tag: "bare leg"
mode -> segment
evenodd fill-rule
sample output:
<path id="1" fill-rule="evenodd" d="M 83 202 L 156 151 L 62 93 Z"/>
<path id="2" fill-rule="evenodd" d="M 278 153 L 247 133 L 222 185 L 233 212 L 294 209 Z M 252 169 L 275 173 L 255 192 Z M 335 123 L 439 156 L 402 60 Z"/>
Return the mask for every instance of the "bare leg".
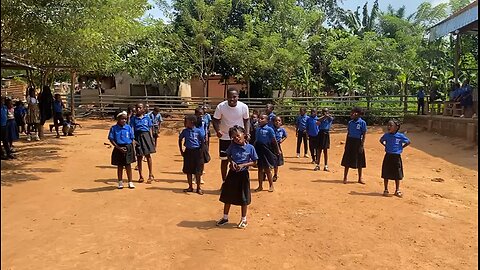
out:
<path id="1" fill-rule="evenodd" d="M 137 156 L 137 166 L 139 174 L 139 180 L 138 182 L 140 183 L 144 181 L 143 175 L 142 172 L 142 162 L 143 156 Z"/>
<path id="2" fill-rule="evenodd" d="M 132 168 L 130 164 L 126 165 L 125 167 L 128 180 L 128 182 L 132 182 Z"/>
<path id="3" fill-rule="evenodd" d="M 118 182 L 123 182 L 123 166 L 117 166 L 117 174 Z"/>
<path id="4" fill-rule="evenodd" d="M 202 173 L 196 173 L 195 176 L 196 184 L 197 188 L 197 192 L 198 194 L 203 195 L 203 192 L 201 188 L 201 179 Z"/>
<path id="5" fill-rule="evenodd" d="M 153 170 L 152 166 L 153 167 L 151 155 L 149 154 L 150 155 L 146 155 L 147 163 L 149 171 L 149 180 L 153 180 L 154 177 L 152 172 Z"/>
<path id="6" fill-rule="evenodd" d="M 278 176 L 278 166 L 275 166 L 274 169 L 274 175 L 275 181 Z"/>
<path id="7" fill-rule="evenodd" d="M 270 169 L 269 168 L 265 168 L 265 173 L 269 182 L 269 192 L 273 192 L 274 191 L 273 182 L 272 174 Z"/>
<path id="8" fill-rule="evenodd" d="M 362 168 L 358 168 L 358 182 L 362 184 L 366 184 L 365 183 L 362 179 Z"/>
<path id="9" fill-rule="evenodd" d="M 193 175 L 191 174 L 187 174 L 187 178 L 188 184 L 189 185 L 188 190 L 194 191 L 193 190 Z"/>
<path id="10" fill-rule="evenodd" d="M 396 190 L 396 192 L 400 190 L 399 188 L 400 184 L 400 180 L 395 180 Z"/>
<path id="11" fill-rule="evenodd" d="M 260 168 L 259 166 L 258 171 L 258 179 L 259 185 L 257 189 L 254 191 L 259 191 L 263 190 L 263 186 L 264 172 L 263 168 Z"/>
<path id="12" fill-rule="evenodd" d="M 388 191 L 388 179 L 384 179 L 384 190 L 387 191 Z"/>
<path id="13" fill-rule="evenodd" d="M 328 164 L 328 149 L 323 149 L 324 155 L 324 164 L 327 168 Z"/>
<path id="14" fill-rule="evenodd" d="M 345 167 L 344 170 L 344 174 L 343 183 L 345 184 L 347 183 L 347 179 L 349 168 L 350 167 Z"/>
<path id="15" fill-rule="evenodd" d="M 224 204 L 224 215 L 228 215 L 230 208 L 231 204 Z"/>
<path id="16" fill-rule="evenodd" d="M 315 162 L 317 166 L 320 164 L 321 154 L 322 153 L 322 149 L 318 148 L 317 150 L 317 154 Z"/>
<path id="17" fill-rule="evenodd" d="M 241 205 L 241 213 L 242 217 L 246 217 L 247 213 L 247 211 L 248 205 Z"/>

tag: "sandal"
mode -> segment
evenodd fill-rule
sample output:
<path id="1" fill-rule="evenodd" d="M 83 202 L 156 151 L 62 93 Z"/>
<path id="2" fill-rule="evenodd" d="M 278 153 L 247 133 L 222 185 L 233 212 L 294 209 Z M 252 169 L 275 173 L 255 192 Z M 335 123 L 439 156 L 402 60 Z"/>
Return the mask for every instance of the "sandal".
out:
<path id="1" fill-rule="evenodd" d="M 271 186 L 268 191 L 269 192 L 273 192 L 274 191 L 274 187 L 272 186 Z"/>
<path id="2" fill-rule="evenodd" d="M 147 184 L 151 184 L 153 179 L 154 180 L 155 180 L 153 175 L 150 175 L 147 181 Z"/>
<path id="3" fill-rule="evenodd" d="M 144 178 L 143 177 L 139 177 L 141 178 L 138 180 L 138 183 L 143 183 L 144 182 Z"/>
<path id="4" fill-rule="evenodd" d="M 204 190 L 198 189 L 196 191 L 197 194 L 202 195 L 204 194 L 203 191 Z"/>
<path id="5" fill-rule="evenodd" d="M 193 188 L 188 188 L 186 189 L 182 190 L 185 192 L 193 192 Z"/>
<path id="6" fill-rule="evenodd" d="M 343 184 L 347 184 L 347 179 L 344 179 L 343 182 Z"/>
<path id="7" fill-rule="evenodd" d="M 263 191 L 263 187 L 257 187 L 259 188 L 255 189 L 255 192 L 258 192 Z"/>
<path id="8" fill-rule="evenodd" d="M 359 180 L 358 183 L 365 185 L 366 184 L 363 180 Z"/>
<path id="9" fill-rule="evenodd" d="M 389 191 L 388 190 L 384 190 L 383 195 L 384 196 L 389 196 Z"/>
<path id="10" fill-rule="evenodd" d="M 404 197 L 403 196 L 403 193 L 401 191 L 397 190 L 398 191 L 395 191 L 394 195 L 400 198 Z"/>
<path id="11" fill-rule="evenodd" d="M 276 176 L 275 174 L 272 179 L 273 182 L 276 182 L 278 178 L 277 174 Z"/>

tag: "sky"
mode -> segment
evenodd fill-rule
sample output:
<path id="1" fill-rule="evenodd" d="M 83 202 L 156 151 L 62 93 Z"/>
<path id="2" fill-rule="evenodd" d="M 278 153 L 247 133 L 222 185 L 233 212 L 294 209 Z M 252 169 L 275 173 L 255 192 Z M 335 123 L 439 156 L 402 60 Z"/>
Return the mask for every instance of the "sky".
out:
<path id="1" fill-rule="evenodd" d="M 432 3 L 433 6 L 437 5 L 441 3 L 447 3 L 449 0 L 402 0 L 404 1 L 398 0 L 379 0 L 379 6 L 381 10 L 387 10 L 388 5 L 392 5 L 395 10 L 405 5 L 406 9 L 406 14 L 409 15 L 415 12 L 418 6 L 422 3 L 426 1 Z M 365 0 L 343 0 L 343 4 L 339 4 L 342 8 L 347 9 L 356 10 L 357 6 L 363 7 Z M 146 15 L 150 15 L 154 18 L 160 18 L 165 19 L 162 13 L 159 9 L 154 7 L 154 8 L 146 12 Z M 373 4 L 374 0 L 368 0 L 369 11 Z M 153 0 L 149 0 L 149 3 L 155 6 Z M 165 0 L 169 3 L 171 3 L 171 0 Z"/>

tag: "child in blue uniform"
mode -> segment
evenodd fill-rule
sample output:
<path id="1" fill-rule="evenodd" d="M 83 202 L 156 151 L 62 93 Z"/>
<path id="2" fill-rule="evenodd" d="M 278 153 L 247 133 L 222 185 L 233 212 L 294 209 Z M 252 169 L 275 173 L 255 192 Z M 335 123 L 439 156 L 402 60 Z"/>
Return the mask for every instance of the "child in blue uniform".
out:
<path id="1" fill-rule="evenodd" d="M 146 157 L 149 171 L 149 175 L 147 184 L 151 184 L 154 179 L 152 167 L 152 161 L 151 154 L 156 152 L 152 134 L 151 135 L 152 126 L 153 126 L 151 118 L 144 114 L 144 107 L 142 103 L 138 103 L 136 106 L 136 115 L 132 117 L 131 121 L 131 125 L 135 133 L 136 148 L 135 149 L 137 157 L 137 163 L 139 174 L 139 183 L 142 183 L 144 180 L 142 172 L 142 160 L 144 156 Z"/>
<path id="2" fill-rule="evenodd" d="M 274 112 L 274 105 L 272 104 L 266 104 L 266 108 L 265 113 L 267 114 L 268 118 L 268 124 L 272 129 L 274 126 L 274 120 L 276 116 Z"/>
<path id="3" fill-rule="evenodd" d="M 278 146 L 280 150 L 280 154 L 278 155 L 278 159 L 275 167 L 274 168 L 273 182 L 276 182 L 278 178 L 278 167 L 284 165 L 284 161 L 283 152 L 281 148 L 281 144 L 287 139 L 287 134 L 286 130 L 282 126 L 282 121 L 281 117 L 277 116 L 274 119 L 274 128 L 275 136 Z"/>
<path id="4" fill-rule="evenodd" d="M 395 120 L 390 120 L 387 125 L 387 132 L 380 139 L 380 143 L 385 146 L 386 153 L 382 165 L 382 177 L 384 180 L 384 191 L 383 196 L 389 196 L 388 185 L 388 180 L 395 180 L 396 189 L 394 195 L 398 197 L 402 197 L 403 195 L 399 188 L 400 182 L 403 178 L 403 166 L 401 156 L 404 148 L 410 144 L 410 140 L 402 133 L 398 132 L 400 128 L 400 123 Z"/>
<path id="5" fill-rule="evenodd" d="M 362 169 L 366 167 L 365 151 L 364 150 L 365 135 L 367 130 L 367 126 L 365 121 L 361 117 L 363 114 L 363 110 L 358 107 L 354 107 L 351 111 L 351 119 L 348 123 L 348 129 L 346 141 L 344 154 L 340 165 L 345 166 L 344 173 L 343 183 L 346 185 L 349 168 L 353 168 L 358 169 L 358 182 L 362 184 L 366 184 L 365 183 L 362 178 Z"/>
<path id="6" fill-rule="evenodd" d="M 271 172 L 271 169 L 275 167 L 277 163 L 277 155 L 281 154 L 278 144 L 275 138 L 275 133 L 273 129 L 268 125 L 268 118 L 267 114 L 262 114 L 259 119 L 259 126 L 256 131 L 256 136 L 255 149 L 258 155 L 258 175 L 259 187 L 254 191 L 258 192 L 263 190 L 263 184 L 264 176 L 266 175 L 268 179 L 270 186 L 268 192 L 274 192 L 273 180 Z"/>
<path id="7" fill-rule="evenodd" d="M 154 139 L 155 149 L 157 146 L 157 140 L 159 136 L 160 132 L 160 128 L 161 124 L 163 121 L 160 111 L 160 108 L 158 107 L 154 107 L 154 109 L 150 116 L 152 120 L 152 134 Z"/>
<path id="8" fill-rule="evenodd" d="M 296 132 L 297 141 L 296 150 L 297 158 L 301 157 L 300 156 L 300 148 L 303 140 L 304 148 L 304 157 L 308 158 L 308 143 L 307 145 L 308 137 L 306 127 L 309 116 L 306 113 L 306 109 L 302 107 L 300 110 L 295 122 Z"/>
<path id="9" fill-rule="evenodd" d="M 216 224 L 218 227 L 228 223 L 228 215 L 231 205 L 241 205 L 241 220 L 237 228 L 246 228 L 248 224 L 246 216 L 247 214 L 247 208 L 251 201 L 250 183 L 248 167 L 252 166 L 257 162 L 258 157 L 254 147 L 246 142 L 246 138 L 245 129 L 239 126 L 235 126 L 229 129 L 229 135 L 232 140 L 232 142 L 226 151 L 228 159 L 230 165 L 230 169 L 228 173 L 225 181 L 222 185 L 220 201 L 224 203 L 224 215 Z"/>
<path id="10" fill-rule="evenodd" d="M 258 127 L 259 126 L 258 121 L 259 114 L 257 110 L 253 110 L 251 115 L 250 118 L 250 141 L 249 141 L 252 145 L 254 144 L 256 139 L 255 136 L 256 130 Z"/>
<path id="11" fill-rule="evenodd" d="M 318 152 L 318 139 L 319 127 L 317 124 L 318 119 L 317 114 L 317 110 L 315 109 L 311 109 L 311 113 L 307 120 L 306 128 L 309 142 L 309 146 L 312 160 L 310 163 L 315 164 L 317 158 Z"/>
<path id="12" fill-rule="evenodd" d="M 200 120 L 194 115 L 186 115 L 184 122 L 185 129 L 183 129 L 179 136 L 179 148 L 184 161 L 182 170 L 187 176 L 189 187 L 183 191 L 186 192 L 193 192 L 193 177 L 195 174 L 196 183 L 197 187 L 196 192 L 203 196 L 203 192 L 201 188 L 201 178 L 204 166 L 204 160 L 202 154 L 202 144 L 205 139 L 205 132 L 203 127 L 197 127 L 197 122 Z M 184 142 L 185 150 L 183 150 L 182 145 L 183 140 Z"/>
<path id="13" fill-rule="evenodd" d="M 330 146 L 330 134 L 329 134 L 331 126 L 333 122 L 333 118 L 330 114 L 328 108 L 322 109 L 322 113 L 317 122 L 318 127 L 319 125 L 318 142 L 318 147 L 316 161 L 316 165 L 314 171 L 320 170 L 320 160 L 322 153 L 324 153 L 324 171 L 329 171 L 328 166 L 328 150 Z"/>
<path id="14" fill-rule="evenodd" d="M 26 118 L 27 110 L 25 107 L 23 102 L 21 101 L 17 101 L 15 105 L 14 114 L 14 115 L 18 130 L 21 133 L 25 133 L 26 135 Z"/>
<path id="15" fill-rule="evenodd" d="M 111 127 L 109 133 L 108 138 L 111 143 L 114 147 L 111 157 L 111 164 L 117 166 L 118 188 L 121 189 L 123 188 L 123 168 L 127 169 L 126 170 L 128 181 L 128 187 L 132 189 L 135 187 L 132 181 L 132 172 L 131 163 L 133 163 L 137 160 L 135 159 L 134 144 L 134 132 L 130 125 L 126 124 L 127 116 L 127 112 L 123 111 L 117 115 L 117 124 Z"/>
<path id="16" fill-rule="evenodd" d="M 54 95 L 53 110 L 54 114 L 53 115 L 53 120 L 56 133 L 56 138 L 60 138 L 59 127 L 62 126 L 64 121 L 63 116 L 63 109 L 65 106 L 61 99 L 61 95 L 60 94 L 56 94 Z"/>

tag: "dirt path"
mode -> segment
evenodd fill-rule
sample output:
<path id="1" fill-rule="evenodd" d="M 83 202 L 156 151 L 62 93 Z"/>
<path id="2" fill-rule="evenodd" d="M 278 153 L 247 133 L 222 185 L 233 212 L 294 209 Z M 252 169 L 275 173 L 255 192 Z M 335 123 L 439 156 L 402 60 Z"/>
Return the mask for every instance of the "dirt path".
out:
<path id="1" fill-rule="evenodd" d="M 135 190 L 116 190 L 116 169 L 110 165 L 111 150 L 104 145 L 109 127 L 114 122 L 87 120 L 75 137 L 56 139 L 51 137 L 41 142 L 17 142 L 19 160 L 2 162 L 2 202 L 1 269 L 473 269 L 478 267 L 478 176 L 477 147 L 463 145 L 462 141 L 422 132 L 411 127 L 405 127 L 413 143 L 403 154 L 406 178 L 403 184 L 404 198 L 382 197 L 383 183 L 379 177 L 384 151 L 378 141 L 382 129 L 370 127 L 366 143 L 367 167 L 365 174 L 366 186 L 355 184 L 356 171 L 350 173 L 351 184 L 341 184 L 343 168 L 339 166 L 344 147 L 340 142 L 345 140 L 345 128 L 335 125 L 330 152 L 330 172 L 314 172 L 307 159 L 294 157 L 295 140 L 291 128 L 284 146 L 286 165 L 281 168 L 275 192 L 253 193 L 248 215 L 249 226 L 245 231 L 233 228 L 240 218 L 240 207 L 233 207 L 230 215 L 232 224 L 219 229 L 213 224 L 221 215 L 223 206 L 219 201 L 220 178 L 217 139 L 212 140 L 212 161 L 206 166 L 205 195 L 185 194 L 181 190 L 186 187 L 185 177 L 181 172 L 182 160 L 177 148 L 177 136 L 173 127 L 163 130 L 158 151 L 154 156 L 154 174 L 159 181 L 151 185 L 138 184 Z M 256 171 L 251 171 L 252 188 L 256 187 Z"/>

